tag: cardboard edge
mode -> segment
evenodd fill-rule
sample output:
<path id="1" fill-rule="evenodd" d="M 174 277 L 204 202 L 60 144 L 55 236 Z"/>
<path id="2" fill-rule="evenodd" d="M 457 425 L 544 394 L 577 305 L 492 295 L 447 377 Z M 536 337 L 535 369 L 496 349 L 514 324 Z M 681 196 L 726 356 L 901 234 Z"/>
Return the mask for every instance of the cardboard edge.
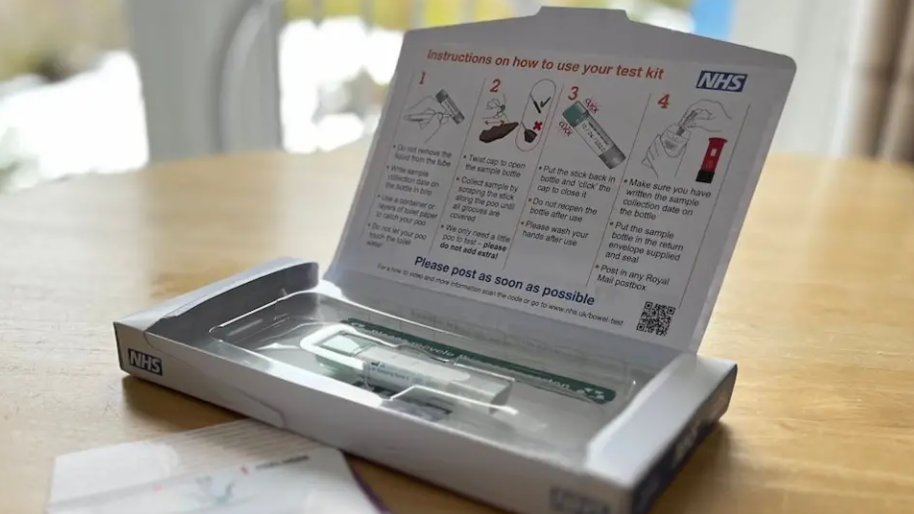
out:
<path id="1" fill-rule="evenodd" d="M 696 320 L 695 328 L 691 338 L 689 350 L 694 353 L 698 351 L 711 318 L 716 307 L 717 301 L 742 232 L 753 199 L 770 152 L 771 145 L 773 141 L 795 77 L 795 65 L 793 70 L 784 71 L 784 87 L 786 92 L 780 104 L 773 105 L 765 132 L 755 156 L 753 167 L 754 174 L 748 178 L 747 186 L 739 199 L 733 217 L 734 221 L 731 225 L 724 243 L 719 250 L 719 257 L 705 296 L 705 302 Z"/>
<path id="2" fill-rule="evenodd" d="M 735 362 L 684 354 L 653 380 L 627 408 L 600 433 L 592 439 L 586 467 L 588 472 L 600 477 L 618 482 L 630 492 L 628 508 L 624 511 L 634 514 L 646 514 L 701 444 L 713 430 L 728 408 L 734 390 L 738 367 Z M 659 416 L 670 421 L 662 426 L 649 422 Z"/>
<path id="3" fill-rule="evenodd" d="M 293 266 L 307 264 L 309 261 L 291 257 L 280 257 L 275 259 L 259 264 L 217 281 L 168 299 L 122 317 L 115 322 L 127 326 L 141 330 L 147 329 L 157 321 L 215 297 L 221 293 L 258 278 Z"/>
<path id="4" fill-rule="evenodd" d="M 635 514 L 647 514 L 661 495 L 675 479 L 691 458 L 717 426 L 729 407 L 735 387 L 739 366 L 733 362 L 730 370 L 692 417 L 687 425 L 680 430 L 666 452 L 652 466 L 632 489 L 630 513 Z"/>
<path id="5" fill-rule="evenodd" d="M 186 345 L 145 332 L 126 325 L 119 325 L 117 335 L 119 360 L 122 371 L 134 377 L 186 395 L 191 398 L 198 400 L 241 414 L 246 415 L 276 427 L 283 427 L 283 413 L 251 397 L 243 391 L 225 382 L 213 379 L 201 373 L 199 369 L 181 359 L 175 359 L 168 350 L 169 346 Z M 130 366 L 125 356 L 128 350 L 141 352 L 159 361 L 160 374 Z M 188 351 L 204 352 L 187 346 Z M 218 356 L 207 354 L 209 358 L 218 358 Z"/>
<path id="6" fill-rule="evenodd" d="M 789 56 L 736 43 L 668 29 L 631 20 L 624 10 L 601 8 L 577 8 L 542 6 L 537 13 L 527 16 L 441 27 L 415 29 L 408 32 L 425 43 L 433 42 L 447 44 L 479 44 L 473 36 L 498 35 L 506 30 L 516 31 L 510 41 L 505 41 L 505 48 L 519 48 L 549 51 L 594 54 L 617 45 L 618 41 L 639 38 L 651 40 L 658 46 L 667 47 L 661 52 L 626 53 L 626 57 L 631 58 L 695 61 L 694 55 L 713 53 L 718 64 L 725 66 L 747 66 L 747 56 L 753 66 L 796 71 L 796 61 Z M 599 41 L 587 40 L 583 46 L 562 32 L 565 27 L 577 33 L 589 31 L 603 36 Z M 483 31 L 483 34 L 468 34 L 466 30 Z"/>

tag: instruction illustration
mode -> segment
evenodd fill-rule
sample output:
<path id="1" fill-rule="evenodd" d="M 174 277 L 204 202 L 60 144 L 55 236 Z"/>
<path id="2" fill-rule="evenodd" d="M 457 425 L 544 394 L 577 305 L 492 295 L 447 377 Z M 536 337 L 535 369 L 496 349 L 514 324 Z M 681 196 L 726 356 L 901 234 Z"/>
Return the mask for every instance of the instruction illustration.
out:
<path id="1" fill-rule="evenodd" d="M 534 84 L 529 93 L 523 115 L 520 123 L 521 127 L 516 136 L 516 142 L 518 149 L 525 152 L 533 149 L 540 143 L 551 108 L 552 102 L 556 94 L 556 83 L 549 79 L 542 79 Z"/>
<path id="2" fill-rule="evenodd" d="M 679 121 L 669 126 L 661 133 L 656 135 L 647 149 L 642 164 L 652 170 L 657 179 L 672 180 L 678 177 L 685 152 L 693 137 L 693 129 L 698 128 L 707 133 L 719 133 L 731 118 L 720 103 L 712 100 L 699 100 L 687 108 Z M 706 153 L 695 181 L 705 183 L 711 183 L 724 145 L 728 139 L 717 137 L 709 137 Z"/>
<path id="3" fill-rule="evenodd" d="M 572 105 L 563 111 L 563 117 L 572 128 L 584 141 L 587 145 L 600 159 L 607 168 L 611 170 L 617 167 L 625 161 L 626 157 L 623 152 L 592 115 L 588 109 L 579 101 L 575 101 Z"/>
<path id="4" fill-rule="evenodd" d="M 407 109 L 403 117 L 405 121 L 416 123 L 426 143 L 430 141 L 438 132 L 442 126 L 452 121 L 456 124 L 462 123 L 466 117 L 444 89 L 433 96 L 425 96 L 411 107 Z"/>
<path id="5" fill-rule="evenodd" d="M 508 107 L 507 98 L 505 93 L 486 101 L 483 117 L 484 128 L 479 135 L 479 141 L 488 144 L 502 139 L 516 131 L 515 142 L 516 146 L 520 151 L 527 152 L 537 147 L 543 139 L 549 117 L 557 90 L 555 82 L 549 79 L 541 79 L 533 85 L 527 94 L 523 113 L 519 121 L 512 120 L 507 113 Z"/>
<path id="6" fill-rule="evenodd" d="M 217 487 L 212 476 L 205 476 L 194 479 L 200 491 L 195 495 L 200 503 L 205 506 L 226 506 L 234 503 L 233 493 L 235 486 L 234 480 L 221 484 Z"/>
<path id="7" fill-rule="evenodd" d="M 709 184 L 713 182 L 715 174 L 724 145 L 727 141 L 727 139 L 717 137 L 713 137 L 708 139 L 708 144 L 701 167 L 694 181 Z"/>
<path id="8" fill-rule="evenodd" d="M 511 122 L 506 113 L 507 107 L 505 95 L 503 94 L 499 97 L 493 98 L 488 101 L 486 105 L 486 113 L 484 116 L 484 123 L 487 128 L 483 129 L 479 136 L 479 140 L 484 143 L 491 143 L 499 140 L 507 136 L 518 127 L 519 122 Z"/>

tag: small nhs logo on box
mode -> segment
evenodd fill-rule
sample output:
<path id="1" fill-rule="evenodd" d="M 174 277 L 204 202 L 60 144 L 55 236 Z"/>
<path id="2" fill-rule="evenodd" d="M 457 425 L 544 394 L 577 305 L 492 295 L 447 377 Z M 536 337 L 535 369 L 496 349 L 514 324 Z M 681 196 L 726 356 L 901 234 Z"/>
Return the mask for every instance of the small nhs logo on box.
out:
<path id="1" fill-rule="evenodd" d="M 162 366 L 161 359 L 132 349 L 128 349 L 128 361 L 130 366 L 158 375 L 162 376 Z"/>
<path id="2" fill-rule="evenodd" d="M 700 73 L 696 86 L 698 89 L 716 90 L 730 92 L 741 92 L 745 85 L 747 78 L 747 74 L 712 71 L 705 70 Z"/>

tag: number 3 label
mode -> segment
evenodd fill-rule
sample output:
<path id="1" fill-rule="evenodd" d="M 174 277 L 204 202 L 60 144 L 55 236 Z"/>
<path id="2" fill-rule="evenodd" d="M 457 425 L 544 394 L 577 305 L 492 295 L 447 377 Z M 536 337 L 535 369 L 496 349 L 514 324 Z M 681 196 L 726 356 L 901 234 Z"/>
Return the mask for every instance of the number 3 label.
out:
<path id="1" fill-rule="evenodd" d="M 570 90 L 571 92 L 568 97 L 568 100 L 573 101 L 577 99 L 579 90 L 578 86 L 572 86 Z"/>

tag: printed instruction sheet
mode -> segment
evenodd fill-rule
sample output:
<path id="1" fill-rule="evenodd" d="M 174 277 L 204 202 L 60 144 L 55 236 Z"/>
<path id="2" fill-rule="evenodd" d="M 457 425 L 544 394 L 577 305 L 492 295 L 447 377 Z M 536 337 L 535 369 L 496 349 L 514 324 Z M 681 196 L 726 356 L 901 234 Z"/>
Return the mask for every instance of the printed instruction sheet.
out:
<path id="1" fill-rule="evenodd" d="M 100 448 L 61 456 L 56 459 L 51 492 L 46 511 L 50 514 L 204 514 L 258 514 L 267 512 L 281 514 L 350 512 L 354 514 L 373 514 L 385 512 L 363 488 L 349 467 L 340 451 L 252 420 L 243 420 L 155 439 Z"/>
<path id="2" fill-rule="evenodd" d="M 674 336 L 690 337 L 707 295 L 724 244 L 769 118 L 763 72 L 707 63 L 666 62 L 532 51 L 523 53 L 452 46 L 435 46 L 402 54 L 423 56 L 400 62 L 395 89 L 368 172 L 377 179 L 366 179 L 347 238 L 344 263 L 363 272 L 648 340 L 660 341 Z M 691 288 L 697 300 L 683 321 L 676 325 Z M 751 114 L 759 106 L 763 110 L 746 126 Z"/>

